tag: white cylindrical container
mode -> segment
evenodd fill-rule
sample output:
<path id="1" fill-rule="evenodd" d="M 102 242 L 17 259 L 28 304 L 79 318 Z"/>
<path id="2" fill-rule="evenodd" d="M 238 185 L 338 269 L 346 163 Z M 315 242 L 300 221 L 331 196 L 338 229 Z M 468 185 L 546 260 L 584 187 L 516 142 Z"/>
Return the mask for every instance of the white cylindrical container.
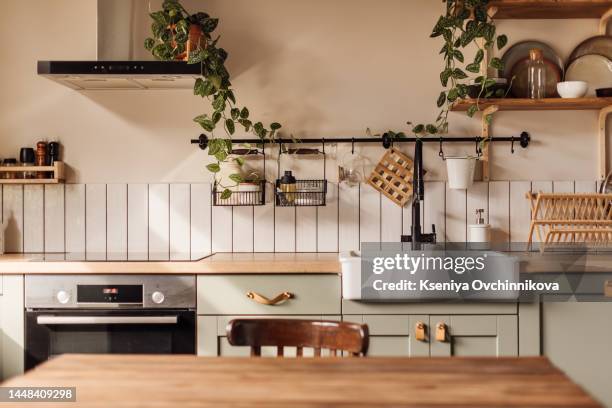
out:
<path id="1" fill-rule="evenodd" d="M 469 236 L 468 241 L 471 243 L 490 243 L 491 229 L 489 224 L 470 224 L 469 227 Z"/>
<path id="2" fill-rule="evenodd" d="M 446 157 L 447 169 L 449 188 L 454 189 L 468 189 L 473 183 L 475 169 L 477 158 L 470 156 L 464 156 L 460 157 Z"/>
<path id="3" fill-rule="evenodd" d="M 355 251 L 341 253 L 339 257 L 342 271 L 342 295 L 343 299 L 352 300 L 358 300 L 362 298 L 361 293 L 361 258 L 359 252 Z"/>

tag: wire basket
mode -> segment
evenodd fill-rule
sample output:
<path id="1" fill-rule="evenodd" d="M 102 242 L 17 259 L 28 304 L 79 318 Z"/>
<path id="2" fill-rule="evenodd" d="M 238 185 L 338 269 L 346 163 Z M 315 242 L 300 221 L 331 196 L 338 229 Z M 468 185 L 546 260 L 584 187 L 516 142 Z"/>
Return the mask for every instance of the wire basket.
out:
<path id="1" fill-rule="evenodd" d="M 227 198 L 223 198 L 223 193 L 225 189 L 217 189 L 217 185 L 214 186 L 212 190 L 212 196 L 213 206 L 261 206 L 265 205 L 265 192 L 266 182 L 265 180 L 258 183 L 258 190 L 250 191 L 241 191 L 241 185 L 238 186 L 238 191 L 232 191 L 232 195 Z"/>
<path id="2" fill-rule="evenodd" d="M 276 198 L 276 206 L 281 207 L 301 207 L 322 206 L 326 206 L 327 180 L 324 179 L 320 180 L 296 180 L 296 191 L 284 192 L 280 190 L 280 180 L 276 180 L 276 190 L 275 194 Z"/>

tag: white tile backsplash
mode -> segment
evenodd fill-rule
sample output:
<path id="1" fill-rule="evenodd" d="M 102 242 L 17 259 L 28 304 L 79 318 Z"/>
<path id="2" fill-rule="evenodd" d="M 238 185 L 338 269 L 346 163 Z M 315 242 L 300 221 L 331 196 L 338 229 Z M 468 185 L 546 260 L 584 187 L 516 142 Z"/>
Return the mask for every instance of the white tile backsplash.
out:
<path id="1" fill-rule="evenodd" d="M 385 241 L 399 241 L 401 234 L 410 234 L 411 212 L 409 207 L 401 209 L 366 184 L 353 187 L 329 183 L 326 207 L 283 208 L 274 206 L 273 188 L 268 187 L 266 206 L 246 207 L 212 207 L 210 184 L 72 184 L 53 186 L 3 186 L 0 203 L 6 228 L 6 252 L 42 251 L 86 253 L 89 259 L 127 260 L 178 260 L 197 259 L 211 252 L 334 252 L 358 249 L 360 242 Z M 426 196 L 422 211 L 424 231 L 428 233 L 435 222 L 439 242 L 465 240 L 467 225 L 474 223 L 475 208 L 485 208 L 485 217 L 494 229 L 493 237 L 496 242 L 526 242 L 531 208 L 524 194 L 528 191 L 569 191 L 592 192 L 596 187 L 595 181 L 512 181 L 476 182 L 468 191 L 450 190 L 445 182 L 429 181 L 426 185 Z"/>

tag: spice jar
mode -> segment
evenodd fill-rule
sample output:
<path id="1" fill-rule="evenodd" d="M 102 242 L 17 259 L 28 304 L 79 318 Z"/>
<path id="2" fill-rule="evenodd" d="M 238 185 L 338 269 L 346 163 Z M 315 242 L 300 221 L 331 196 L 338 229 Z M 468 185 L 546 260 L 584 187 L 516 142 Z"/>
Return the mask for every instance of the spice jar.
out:
<path id="1" fill-rule="evenodd" d="M 35 153 L 33 148 L 22 148 L 20 151 L 20 161 L 22 166 L 27 167 L 34 166 L 35 160 Z M 31 171 L 24 171 L 22 174 L 22 178 L 27 179 L 31 179 L 35 177 L 35 172 Z"/>
<path id="2" fill-rule="evenodd" d="M 6 171 L 1 173 L 0 172 L 0 176 L 4 179 L 17 179 L 22 178 L 20 173 L 16 172 L 10 172 Z M 17 165 L 17 160 L 14 158 L 8 158 L 4 160 L 3 166 L 8 167 L 16 167 Z"/>
<path id="3" fill-rule="evenodd" d="M 43 141 L 39 141 L 36 146 L 35 165 L 38 166 L 45 166 L 47 163 L 47 143 Z M 36 173 L 36 179 L 43 179 L 48 177 L 48 173 L 40 171 Z"/>

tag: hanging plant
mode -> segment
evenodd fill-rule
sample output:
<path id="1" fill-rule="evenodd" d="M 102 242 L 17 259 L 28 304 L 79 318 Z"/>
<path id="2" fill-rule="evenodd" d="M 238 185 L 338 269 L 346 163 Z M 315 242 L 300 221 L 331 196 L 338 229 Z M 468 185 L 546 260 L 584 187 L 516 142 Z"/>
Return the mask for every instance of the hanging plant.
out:
<path id="1" fill-rule="evenodd" d="M 208 155 L 215 157 L 215 162 L 208 165 L 207 169 L 214 174 L 219 173 L 222 165 L 230 160 L 237 162 L 241 167 L 244 163 L 244 157 L 235 154 L 231 137 L 239 126 L 252 133 L 260 140 L 273 140 L 281 127 L 280 123 L 271 123 L 267 129 L 262 122 L 253 122 L 248 108 L 238 105 L 230 80 L 230 75 L 224 64 L 229 54 L 222 48 L 217 46 L 220 37 L 213 38 L 213 33 L 217 27 L 219 20 L 203 12 L 191 14 L 182 6 L 179 0 L 164 0 L 161 10 L 150 13 L 152 37 L 146 39 L 144 45 L 156 59 L 164 61 L 183 60 L 190 64 L 201 64 L 201 77 L 197 78 L 194 85 L 194 94 L 201 97 L 210 103 L 212 112 L 199 115 L 193 119 L 205 130 L 209 138 Z M 224 185 L 221 199 L 225 199 L 231 196 L 230 186 Z M 240 174 L 232 174 L 229 178 L 237 184 L 244 181 Z M 226 137 L 217 137 L 216 132 L 221 126 Z"/>
<path id="2" fill-rule="evenodd" d="M 468 96 L 468 85 L 466 81 L 470 78 L 469 73 L 478 74 L 485 58 L 485 50 L 496 47 L 500 50 L 506 46 L 508 39 L 506 35 L 498 35 L 492 17 L 488 15 L 487 11 L 489 0 L 443 0 L 446 5 L 446 13 L 440 17 L 434 27 L 430 37 L 434 38 L 439 37 L 443 39 L 443 45 L 440 52 L 444 59 L 443 69 L 440 74 L 441 85 L 445 88 L 439 95 L 437 99 L 437 107 L 441 109 L 434 124 L 415 124 L 408 122 L 412 128 L 412 132 L 418 137 L 448 132 L 448 115 L 454 103 Z M 480 88 L 476 102 L 467 110 L 467 115 L 471 117 L 480 110 L 479 102 L 481 98 L 504 97 L 507 91 L 501 89 L 493 90 L 496 82 L 486 74 L 475 76 L 474 84 Z M 474 60 L 469 62 L 465 61 L 463 50 L 473 44 L 478 48 Z M 488 67 L 497 70 L 503 70 L 504 65 L 500 58 L 492 58 L 488 63 Z M 493 116 L 488 115 L 486 120 L 490 122 Z"/>

